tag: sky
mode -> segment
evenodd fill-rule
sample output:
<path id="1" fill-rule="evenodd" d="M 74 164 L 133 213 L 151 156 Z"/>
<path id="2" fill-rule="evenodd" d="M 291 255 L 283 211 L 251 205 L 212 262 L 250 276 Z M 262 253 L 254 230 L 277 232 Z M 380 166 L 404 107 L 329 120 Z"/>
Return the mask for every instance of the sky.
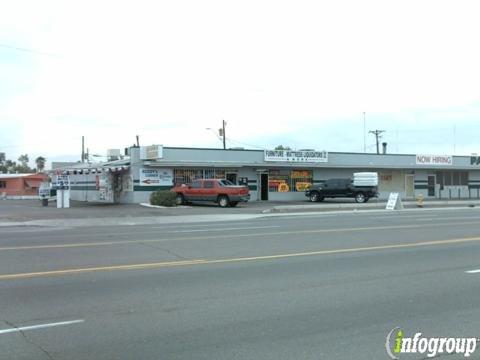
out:
<path id="1" fill-rule="evenodd" d="M 165 146 L 222 147 L 216 132 L 225 118 L 227 146 L 266 149 L 282 144 L 297 149 L 358 152 L 375 151 L 375 137 L 368 130 L 386 130 L 381 141 L 389 142 L 388 152 L 467 155 L 480 152 L 477 133 L 480 123 L 480 90 L 479 5 L 474 1 L 387 1 L 294 1 L 143 1 L 109 1 L 17 0 L 3 3 L 0 13 L 0 150 L 11 159 L 28 152 L 31 159 L 43 155 L 50 161 L 79 160 L 82 134 L 91 153 L 105 155 L 108 148 L 123 148 L 132 145 L 139 134 L 141 145 L 160 144 Z"/>

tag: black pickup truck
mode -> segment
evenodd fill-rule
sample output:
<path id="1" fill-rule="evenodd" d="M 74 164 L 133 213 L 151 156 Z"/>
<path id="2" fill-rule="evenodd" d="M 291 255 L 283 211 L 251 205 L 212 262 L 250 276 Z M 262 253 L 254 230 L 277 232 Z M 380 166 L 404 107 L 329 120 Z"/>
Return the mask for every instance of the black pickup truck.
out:
<path id="1" fill-rule="evenodd" d="M 326 198 L 334 198 L 341 197 L 354 198 L 357 203 L 366 203 L 370 198 L 378 196 L 377 186 L 354 186 L 353 181 L 349 179 L 332 179 L 326 180 L 322 185 L 313 185 L 305 192 L 305 196 L 309 198 L 313 202 L 317 202 L 322 201 Z"/>

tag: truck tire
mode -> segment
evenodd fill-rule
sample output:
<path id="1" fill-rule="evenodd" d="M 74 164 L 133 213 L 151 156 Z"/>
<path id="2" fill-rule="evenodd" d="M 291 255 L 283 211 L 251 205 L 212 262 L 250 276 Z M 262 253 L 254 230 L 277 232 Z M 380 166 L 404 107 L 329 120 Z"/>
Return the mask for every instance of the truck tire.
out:
<path id="1" fill-rule="evenodd" d="M 320 193 L 316 191 L 315 191 L 311 193 L 310 197 L 310 201 L 313 202 L 320 202 L 324 200 L 324 197 L 320 195 Z"/>
<path id="2" fill-rule="evenodd" d="M 358 203 L 366 203 L 364 202 L 368 201 L 364 193 L 363 192 L 359 192 L 355 194 L 355 201 Z"/>
<path id="3" fill-rule="evenodd" d="M 185 204 L 185 199 L 183 195 L 181 194 L 177 194 L 176 199 L 176 203 L 177 205 L 181 205 Z"/>
<path id="4" fill-rule="evenodd" d="M 222 196 L 219 196 L 217 201 L 219 206 L 224 208 L 229 206 L 230 203 L 229 200 L 228 196 L 224 195 L 220 195 Z"/>

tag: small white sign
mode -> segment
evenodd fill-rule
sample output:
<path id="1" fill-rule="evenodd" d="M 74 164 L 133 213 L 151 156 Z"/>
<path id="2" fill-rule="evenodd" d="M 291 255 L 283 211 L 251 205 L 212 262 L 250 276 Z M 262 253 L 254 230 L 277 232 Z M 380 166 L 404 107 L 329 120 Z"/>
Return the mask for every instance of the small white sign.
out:
<path id="1" fill-rule="evenodd" d="M 140 168 L 140 177 L 139 181 L 141 186 L 173 186 L 173 169 L 157 168 Z"/>
<path id="2" fill-rule="evenodd" d="M 453 156 L 449 155 L 431 155 L 417 154 L 416 157 L 416 164 L 419 165 L 428 165 L 445 166 L 449 166 L 453 164 Z"/>
<path id="3" fill-rule="evenodd" d="M 324 151 L 304 151 L 282 150 L 265 150 L 264 155 L 264 161 L 290 162 L 303 162 L 324 163 L 328 162 L 328 152 Z"/>
<path id="4" fill-rule="evenodd" d="M 63 175 L 56 175 L 56 188 L 62 190 L 68 190 L 70 187 L 70 177 L 67 175 L 65 175 L 61 174 Z"/>
<path id="5" fill-rule="evenodd" d="M 143 160 L 154 160 L 163 158 L 163 146 L 161 145 L 152 145 L 150 146 L 141 146 L 140 149 L 140 159 Z"/>
<path id="6" fill-rule="evenodd" d="M 386 210 L 399 210 L 403 209 L 403 205 L 400 198 L 399 193 L 390 193 L 388 201 L 386 206 Z"/>

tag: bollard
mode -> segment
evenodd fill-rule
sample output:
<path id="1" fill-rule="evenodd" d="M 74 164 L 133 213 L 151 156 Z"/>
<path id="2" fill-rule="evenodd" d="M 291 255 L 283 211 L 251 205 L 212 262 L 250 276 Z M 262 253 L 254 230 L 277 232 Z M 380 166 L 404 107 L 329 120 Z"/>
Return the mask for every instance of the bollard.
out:
<path id="1" fill-rule="evenodd" d="M 417 208 L 418 207 L 423 208 L 424 206 L 424 198 L 423 194 L 419 194 L 416 199 Z"/>

